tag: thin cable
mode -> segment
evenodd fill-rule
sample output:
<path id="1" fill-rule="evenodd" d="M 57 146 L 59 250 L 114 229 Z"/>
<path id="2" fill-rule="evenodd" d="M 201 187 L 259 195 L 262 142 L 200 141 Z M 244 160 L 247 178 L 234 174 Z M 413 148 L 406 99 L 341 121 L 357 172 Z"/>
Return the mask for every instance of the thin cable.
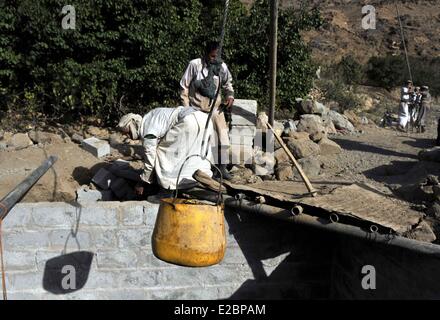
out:
<path id="1" fill-rule="evenodd" d="M 224 41 L 226 26 L 228 14 L 229 6 L 229 0 L 225 0 L 224 18 L 223 21 L 221 33 L 220 38 L 220 45 L 218 55 L 221 59 L 221 55 Z"/>
<path id="2" fill-rule="evenodd" d="M 410 64 L 407 51 L 405 38 L 404 33 L 404 31 L 400 15 L 398 7 L 397 2 L 395 2 L 396 12 L 397 10 L 397 15 L 400 26 L 401 35 L 403 43 L 406 60 L 409 74 L 410 80 L 413 81 L 413 79 Z"/>
<path id="3" fill-rule="evenodd" d="M 7 300 L 6 280 L 5 274 L 4 257 L 3 249 L 2 234 L 2 219 L 0 219 L 0 254 L 2 278 L 2 286 L 3 296 L 3 300 Z"/>

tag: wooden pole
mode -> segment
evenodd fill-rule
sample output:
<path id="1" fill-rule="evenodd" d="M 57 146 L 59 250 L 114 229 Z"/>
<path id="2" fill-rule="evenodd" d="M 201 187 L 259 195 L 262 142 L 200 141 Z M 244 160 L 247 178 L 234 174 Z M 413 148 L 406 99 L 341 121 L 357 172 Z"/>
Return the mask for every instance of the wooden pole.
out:
<path id="1" fill-rule="evenodd" d="M 274 121 L 275 112 L 276 96 L 276 88 L 277 66 L 277 45 L 278 23 L 278 4 L 279 0 L 270 0 L 270 94 L 269 117 L 269 122 L 273 127 Z"/>
<path id="2" fill-rule="evenodd" d="M 308 190 L 314 198 L 317 194 L 317 190 L 313 188 L 313 187 L 310 181 L 303 171 L 300 165 L 295 158 L 288 148 L 285 144 L 281 137 L 276 133 L 272 126 L 268 123 L 267 124 L 268 128 L 271 130 L 275 137 L 294 164 L 294 165 L 297 169 Z"/>

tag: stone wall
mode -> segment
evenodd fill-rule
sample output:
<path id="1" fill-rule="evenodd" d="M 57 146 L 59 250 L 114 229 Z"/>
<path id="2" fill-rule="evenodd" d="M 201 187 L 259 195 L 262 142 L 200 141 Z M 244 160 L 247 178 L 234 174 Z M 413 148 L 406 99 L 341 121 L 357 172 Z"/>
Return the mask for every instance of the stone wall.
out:
<path id="1" fill-rule="evenodd" d="M 266 218 L 232 212 L 225 212 L 228 240 L 225 258 L 219 265 L 203 268 L 181 267 L 161 261 L 154 256 L 151 249 L 151 237 L 159 204 L 147 202 L 98 202 L 84 205 L 60 203 L 32 203 L 18 204 L 7 216 L 3 224 L 7 286 L 9 299 L 233 299 L 327 298 L 330 293 L 330 282 L 333 239 L 312 230 L 297 228 L 291 224 Z M 63 270 L 66 265 L 73 265 L 76 271 L 76 289 L 64 290 L 61 285 L 66 276 L 72 274 L 69 269 Z"/>

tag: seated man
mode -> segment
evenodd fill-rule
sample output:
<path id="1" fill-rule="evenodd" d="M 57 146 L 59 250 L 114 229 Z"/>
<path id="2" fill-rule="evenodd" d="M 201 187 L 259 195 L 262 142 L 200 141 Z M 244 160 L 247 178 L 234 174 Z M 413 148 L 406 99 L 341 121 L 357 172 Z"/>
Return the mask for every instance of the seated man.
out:
<path id="1" fill-rule="evenodd" d="M 152 184 L 154 171 L 158 182 L 163 189 L 176 189 L 176 182 L 179 171 L 188 156 L 200 153 L 205 126 L 208 114 L 189 107 L 178 107 L 176 108 L 158 108 L 151 111 L 143 117 L 139 115 L 130 113 L 122 117 L 118 125 L 119 129 L 130 136 L 132 140 L 141 139 L 144 150 L 144 168 L 139 177 L 139 182 L 136 188 L 138 195 L 143 192 L 142 183 Z M 179 181 L 179 188 L 196 184 L 191 175 L 199 168 L 212 177 L 209 161 L 197 157 L 193 157 L 184 164 Z M 208 147 L 213 129 L 211 124 L 208 128 L 206 158 L 210 161 L 212 156 Z"/>

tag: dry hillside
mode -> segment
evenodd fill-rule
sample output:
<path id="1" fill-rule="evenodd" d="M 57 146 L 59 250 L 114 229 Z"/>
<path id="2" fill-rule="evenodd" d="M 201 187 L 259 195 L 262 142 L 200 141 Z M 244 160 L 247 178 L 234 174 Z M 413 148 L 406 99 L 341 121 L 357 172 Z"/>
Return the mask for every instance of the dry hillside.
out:
<path id="1" fill-rule="evenodd" d="M 440 27 L 440 6 L 438 0 L 414 0 L 410 1 L 402 0 L 378 0 L 374 1 L 368 0 L 314 0 L 309 2 L 311 6 L 318 6 L 325 21 L 324 25 L 321 30 L 311 31 L 304 34 L 304 38 L 311 46 L 314 58 L 323 64 L 327 64 L 338 60 L 345 55 L 351 54 L 361 62 L 365 62 L 372 56 L 377 55 L 381 56 L 388 53 L 399 54 L 403 53 L 399 25 L 397 18 L 395 2 L 397 3 L 405 30 L 410 55 L 422 57 L 440 57 L 440 35 L 437 31 Z M 362 17 L 362 7 L 367 4 L 372 5 L 376 8 L 377 22 L 376 30 L 364 30 L 361 25 Z M 300 0 L 280 0 L 280 6 L 299 8 Z M 247 5 L 251 5 L 252 0 L 243 0 Z"/>

